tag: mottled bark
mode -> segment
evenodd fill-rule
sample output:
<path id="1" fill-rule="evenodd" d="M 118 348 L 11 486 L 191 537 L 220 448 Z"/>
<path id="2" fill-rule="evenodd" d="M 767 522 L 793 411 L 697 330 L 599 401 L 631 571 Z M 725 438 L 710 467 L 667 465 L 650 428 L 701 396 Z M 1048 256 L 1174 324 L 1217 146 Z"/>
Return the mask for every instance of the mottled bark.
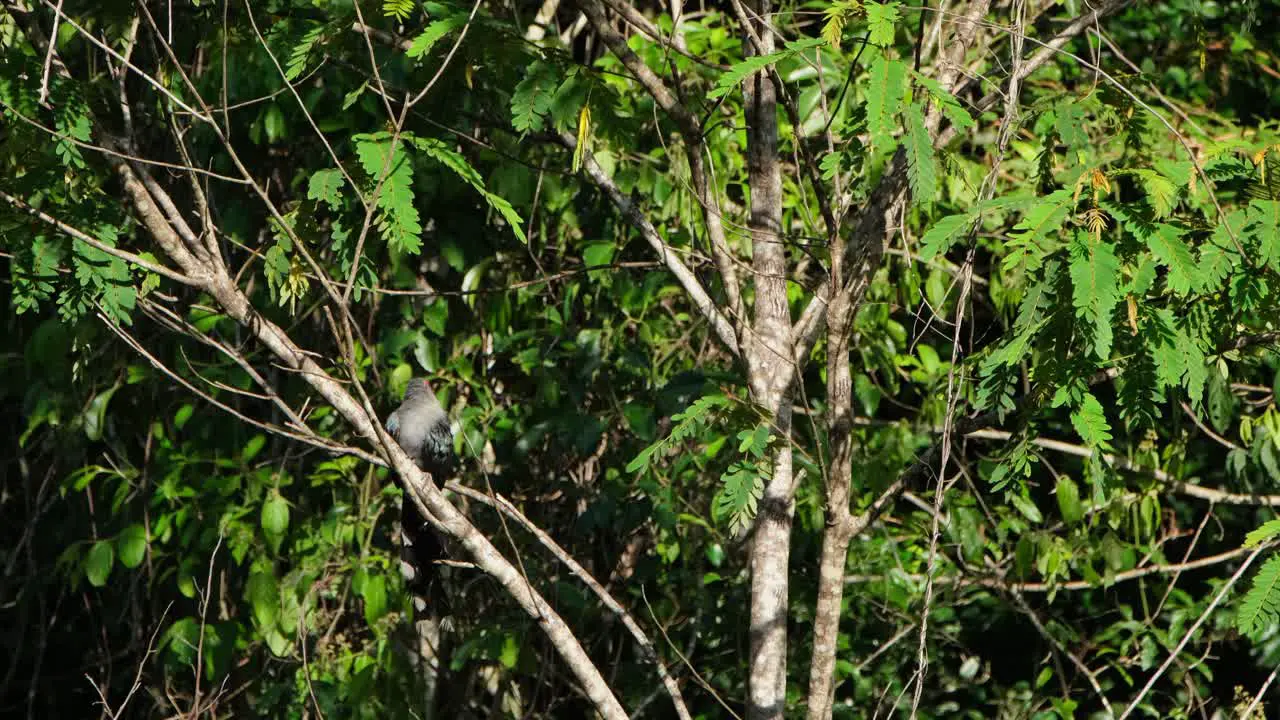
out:
<path id="1" fill-rule="evenodd" d="M 781 214 L 781 174 L 779 165 L 776 90 L 765 71 L 749 77 L 744 83 L 748 146 L 753 283 L 755 291 L 753 331 L 744 341 L 753 400 L 765 408 L 777 441 L 759 507 L 751 551 L 750 658 L 748 720 L 782 718 L 785 709 L 788 597 L 789 593 L 788 570 L 794 494 L 790 440 L 792 383 L 796 375 L 789 341 L 791 324 L 786 291 L 786 252 L 780 238 Z M 766 24 L 771 8 L 768 0 L 758 0 L 752 8 L 759 53 L 768 54 L 774 51 L 774 36 Z"/>
<path id="2" fill-rule="evenodd" d="M 813 646 L 811 657 L 807 718 L 819 720 L 831 717 L 834 687 L 834 675 L 847 553 L 855 526 L 849 507 L 852 478 L 853 404 L 849 345 L 853 317 L 850 293 L 840 292 L 833 300 L 828 313 L 827 382 L 828 410 L 828 426 L 831 454 L 826 481 L 827 509 L 819 571 L 817 606 L 815 611 Z"/>

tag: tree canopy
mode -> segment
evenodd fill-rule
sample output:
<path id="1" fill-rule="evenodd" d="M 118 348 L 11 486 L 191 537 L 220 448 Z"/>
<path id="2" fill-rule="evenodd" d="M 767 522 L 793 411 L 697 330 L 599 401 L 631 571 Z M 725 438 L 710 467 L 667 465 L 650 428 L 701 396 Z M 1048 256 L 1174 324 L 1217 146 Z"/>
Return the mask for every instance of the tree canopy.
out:
<path id="1" fill-rule="evenodd" d="M 0 380 L 6 430 L 0 513 L 0 713 L 17 717 L 548 718 L 1261 718 L 1280 704 L 1280 207 L 1280 2 L 1095 0 L 729 2 L 313 0 L 155 2 L 4 0 L 0 21 L 0 249 L 6 317 Z M 412 377 L 426 377 L 452 418 L 458 476 L 430 478 L 382 427 Z M 445 541 L 449 620 L 425 622 L 397 569 L 395 509 L 413 502 Z"/>

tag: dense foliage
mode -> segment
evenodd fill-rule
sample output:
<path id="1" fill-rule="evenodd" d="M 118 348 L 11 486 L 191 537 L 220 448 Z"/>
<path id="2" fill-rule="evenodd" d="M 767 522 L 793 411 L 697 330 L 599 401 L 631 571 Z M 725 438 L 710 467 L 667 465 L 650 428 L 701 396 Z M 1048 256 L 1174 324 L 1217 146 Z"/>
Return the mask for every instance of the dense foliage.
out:
<path id="1" fill-rule="evenodd" d="M 1280 655 L 1280 205 L 1280 3 L 960 2 L 944 11 L 891 2 L 657 4 L 304 0 L 168 3 L 5 1 L 0 20 L 0 246 L 6 267 L 4 488 L 0 495 L 0 713 L 36 717 L 581 717 L 612 714 L 589 680 L 599 676 L 628 715 L 1034 718 L 1264 716 Z M 449 527 L 451 617 L 437 672 L 415 659 L 411 601 L 396 567 L 394 507 L 427 496 L 361 419 L 385 419 L 413 375 L 427 375 L 453 417 L 462 470 L 448 494 L 488 543 Z M 531 586 L 586 650 L 580 657 L 520 588 Z M 768 650 L 782 653 L 782 696 L 768 705 Z M 824 646 L 822 618 L 834 606 L 834 633 Z M 773 592 L 786 617 L 763 617 Z"/>

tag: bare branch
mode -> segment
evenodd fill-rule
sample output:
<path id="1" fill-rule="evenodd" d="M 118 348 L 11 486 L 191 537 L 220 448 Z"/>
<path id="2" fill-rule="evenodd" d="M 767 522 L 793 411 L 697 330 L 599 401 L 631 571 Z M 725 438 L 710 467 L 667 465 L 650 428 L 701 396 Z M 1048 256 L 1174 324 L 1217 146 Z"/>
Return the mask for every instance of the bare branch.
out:
<path id="1" fill-rule="evenodd" d="M 718 338 L 735 355 L 740 355 L 741 351 L 733 323 L 725 316 L 694 274 L 663 239 L 653 225 L 633 202 L 623 194 L 611 178 L 603 171 L 591 153 L 584 153 L 583 169 L 592 182 L 603 190 L 615 206 L 641 234 L 684 288 L 699 311 L 710 323 Z M 568 133 L 562 133 L 556 136 L 562 144 L 571 149 L 576 148 L 576 139 Z"/>
<path id="2" fill-rule="evenodd" d="M 678 685 L 658 655 L 655 647 L 631 614 L 579 563 L 548 534 L 531 521 L 504 497 L 496 493 L 491 496 L 455 482 L 451 482 L 446 485 L 448 489 L 494 508 L 515 521 L 529 532 L 591 590 L 608 609 L 619 617 L 640 648 L 642 654 L 654 667 L 673 702 L 678 716 L 684 720 L 691 720 L 690 714 Z"/>

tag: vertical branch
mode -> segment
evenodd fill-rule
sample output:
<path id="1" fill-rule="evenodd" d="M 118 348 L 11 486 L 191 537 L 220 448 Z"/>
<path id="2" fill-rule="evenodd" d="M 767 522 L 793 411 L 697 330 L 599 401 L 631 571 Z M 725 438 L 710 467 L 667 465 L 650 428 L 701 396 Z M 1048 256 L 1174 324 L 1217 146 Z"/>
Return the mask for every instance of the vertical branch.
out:
<path id="1" fill-rule="evenodd" d="M 854 316 L 849 293 L 839 292 L 833 300 L 828 312 L 827 383 L 828 425 L 831 456 L 826 484 L 827 506 L 819 571 L 817 605 L 815 610 L 813 648 L 811 657 L 807 717 L 811 720 L 824 720 L 831 717 L 833 700 L 835 656 L 838 641 L 846 559 L 855 524 L 849 512 L 849 504 L 852 476 L 852 448 L 853 404 L 849 344 Z"/>
<path id="2" fill-rule="evenodd" d="M 756 402 L 766 408 L 779 439 L 759 508 L 751 554 L 750 671 L 748 718 L 782 718 L 786 706 L 786 631 L 788 596 L 788 566 L 793 507 L 792 453 L 790 448 L 791 394 L 796 373 L 789 345 L 791 323 L 786 290 L 786 252 L 780 241 L 781 217 L 781 173 L 778 152 L 777 95 L 767 72 L 758 72 L 746 79 L 743 86 L 747 127 L 747 162 L 750 191 L 750 227 L 752 243 L 752 270 L 755 293 L 753 331 L 743 342 L 750 386 Z M 767 54 L 774 50 L 774 33 L 769 26 L 770 0 L 757 0 L 743 32 L 759 41 L 745 44 L 756 53 Z"/>

